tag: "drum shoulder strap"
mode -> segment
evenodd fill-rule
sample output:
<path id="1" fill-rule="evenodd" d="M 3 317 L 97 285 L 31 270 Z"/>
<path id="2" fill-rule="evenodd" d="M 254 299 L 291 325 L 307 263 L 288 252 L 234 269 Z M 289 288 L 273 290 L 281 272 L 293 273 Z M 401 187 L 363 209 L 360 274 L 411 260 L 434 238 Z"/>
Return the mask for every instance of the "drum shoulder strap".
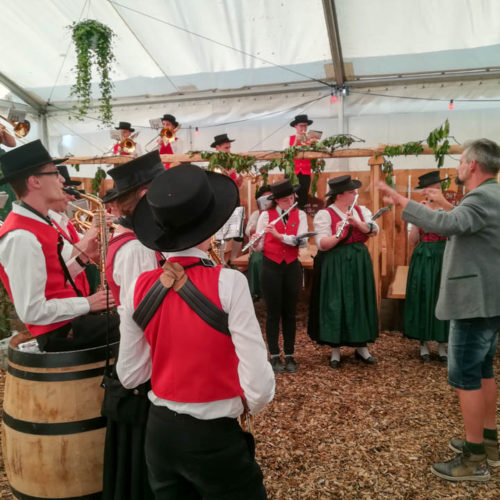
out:
<path id="1" fill-rule="evenodd" d="M 182 287 L 175 290 L 179 295 L 194 312 L 211 327 L 224 334 L 230 336 L 228 324 L 228 314 L 219 308 L 204 295 L 194 284 L 188 277 Z M 170 288 L 163 285 L 159 278 L 143 298 L 136 309 L 133 315 L 134 320 L 143 331 L 146 328 L 158 308 L 164 299 Z M 205 265 L 201 261 L 199 265 Z"/>

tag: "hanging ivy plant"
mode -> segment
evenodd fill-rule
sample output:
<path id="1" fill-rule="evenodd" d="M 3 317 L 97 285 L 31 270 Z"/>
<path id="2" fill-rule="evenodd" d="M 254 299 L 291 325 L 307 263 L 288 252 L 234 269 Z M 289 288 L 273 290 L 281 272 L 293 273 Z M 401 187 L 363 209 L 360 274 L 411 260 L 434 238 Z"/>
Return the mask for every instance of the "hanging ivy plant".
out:
<path id="1" fill-rule="evenodd" d="M 95 175 L 92 181 L 92 191 L 94 195 L 98 195 L 99 194 L 99 190 L 102 182 L 106 177 L 106 172 L 99 166 L 96 171 Z"/>
<path id="2" fill-rule="evenodd" d="M 77 58 L 77 62 L 75 67 L 76 79 L 71 89 L 71 95 L 78 99 L 78 104 L 74 106 L 78 120 L 87 115 L 91 100 L 92 68 L 94 63 L 100 76 L 99 86 L 100 96 L 99 118 L 105 126 L 110 126 L 113 122 L 111 102 L 113 83 L 110 76 L 111 65 L 115 59 L 112 49 L 112 40 L 115 35 L 109 27 L 95 20 L 88 19 L 81 22 L 74 23 L 68 27 L 72 32 L 72 37 L 75 47 Z"/>

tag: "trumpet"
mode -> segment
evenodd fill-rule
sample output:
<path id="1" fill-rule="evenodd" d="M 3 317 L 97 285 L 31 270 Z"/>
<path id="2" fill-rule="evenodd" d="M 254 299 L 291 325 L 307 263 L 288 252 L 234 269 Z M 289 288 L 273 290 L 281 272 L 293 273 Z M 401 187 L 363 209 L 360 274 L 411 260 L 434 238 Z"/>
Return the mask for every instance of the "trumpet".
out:
<path id="1" fill-rule="evenodd" d="M 356 194 L 352 204 L 350 206 L 347 211 L 346 216 L 342 223 L 339 227 L 335 235 L 338 240 L 343 231 L 348 223 L 347 218 L 347 216 L 352 214 L 354 210 L 354 206 L 355 206 L 359 197 L 359 194 Z"/>
<path id="2" fill-rule="evenodd" d="M 207 252 L 210 258 L 218 265 L 223 265 L 224 263 L 223 257 L 221 257 L 221 244 L 216 239 L 214 234 L 211 239 L 210 246 Z"/>
<path id="3" fill-rule="evenodd" d="M 161 138 L 164 144 L 171 143 L 175 141 L 176 139 L 175 135 L 180 127 L 180 123 L 178 126 L 173 129 L 170 127 L 165 127 L 161 130 L 160 135 Z"/>
<path id="4" fill-rule="evenodd" d="M 242 253 L 243 253 L 256 244 L 262 237 L 266 232 L 264 231 L 260 231 L 262 232 L 258 233 L 256 238 L 251 241 L 241 249 Z M 294 209 L 298 204 L 298 202 L 295 202 L 290 208 L 285 211 L 276 219 L 271 222 L 270 225 L 275 225 L 280 221 Z"/>
<path id="5" fill-rule="evenodd" d="M 13 126 L 13 130 L 16 137 L 21 138 L 25 137 L 29 132 L 30 130 L 30 123 L 27 119 L 22 122 L 15 122 L 11 121 L 4 117 L 5 116 L 0 115 L 1 120 L 2 119 L 6 122 Z"/>
<path id="6" fill-rule="evenodd" d="M 87 230 L 91 227 L 94 214 L 92 211 L 83 208 L 71 202 L 67 202 L 69 206 L 75 209 L 72 219 L 73 224 L 82 230 Z M 82 217 L 85 216 L 85 218 Z"/>

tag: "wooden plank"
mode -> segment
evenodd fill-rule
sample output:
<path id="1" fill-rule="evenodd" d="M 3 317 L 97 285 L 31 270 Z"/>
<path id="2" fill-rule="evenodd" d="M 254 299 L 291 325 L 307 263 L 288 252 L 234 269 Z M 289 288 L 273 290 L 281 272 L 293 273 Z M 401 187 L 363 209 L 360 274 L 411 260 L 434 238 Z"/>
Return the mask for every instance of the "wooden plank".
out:
<path id="1" fill-rule="evenodd" d="M 375 148 L 353 149 L 341 149 L 333 151 L 333 153 L 308 151 L 298 152 L 296 157 L 309 159 L 326 158 L 383 157 L 384 146 Z M 77 164 L 81 165 L 86 164 L 118 164 L 125 163 L 135 158 L 132 156 L 87 156 L 83 157 L 71 157 L 61 164 Z M 184 154 L 161 155 L 162 161 L 167 162 L 209 162 L 206 160 L 202 159 L 200 153 Z M 269 151 L 252 151 L 246 152 L 233 153 L 245 156 L 251 156 L 260 161 L 267 161 L 273 159 L 281 158 L 283 152 Z M 463 150 L 461 146 L 457 145 L 452 145 L 449 151 L 450 154 L 461 154 Z M 435 153 L 431 148 L 425 148 L 420 155 L 430 155 Z"/>
<path id="2" fill-rule="evenodd" d="M 387 297 L 394 299 L 404 299 L 406 295 L 406 288 L 409 266 L 398 266 L 393 281 L 389 287 L 389 289 Z"/>

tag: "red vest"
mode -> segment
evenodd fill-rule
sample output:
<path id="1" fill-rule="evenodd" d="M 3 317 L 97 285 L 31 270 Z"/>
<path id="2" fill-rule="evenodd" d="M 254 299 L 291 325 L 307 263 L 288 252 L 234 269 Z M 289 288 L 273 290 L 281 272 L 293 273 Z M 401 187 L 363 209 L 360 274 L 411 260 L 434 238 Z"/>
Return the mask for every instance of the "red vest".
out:
<path id="1" fill-rule="evenodd" d="M 264 246 L 264 256 L 279 264 L 284 261 L 289 264 L 298 258 L 299 248 L 285 244 L 273 236 L 269 233 L 266 232 Z M 290 235 L 297 235 L 299 223 L 299 209 L 293 209 L 289 214 L 286 227 L 281 219 L 275 226 L 275 227 L 279 233 Z M 268 209 L 269 223 L 278 218 L 279 216 L 276 209 Z"/>
<path id="2" fill-rule="evenodd" d="M 108 243 L 108 248 L 106 258 L 106 280 L 114 298 L 116 305 L 120 306 L 120 287 L 114 281 L 113 275 L 114 259 L 117 252 L 125 243 L 137 239 L 133 232 L 126 232 L 117 236 L 113 236 Z"/>
<path id="3" fill-rule="evenodd" d="M 174 290 L 170 290 L 145 330 L 145 336 L 151 348 L 152 368 L 151 384 L 155 395 L 166 400 L 188 403 L 204 403 L 243 396 L 237 369 L 239 361 L 230 337 L 216 330 L 203 321 L 184 301 Z M 218 307 L 222 309 L 218 291 L 221 266 L 210 268 L 199 265 L 185 270 L 196 287 Z M 162 273 L 162 269 L 142 273 L 136 283 L 134 294 L 135 309 L 147 292 Z M 168 260 L 186 266 L 198 262 L 199 258 L 179 257 Z"/>
<path id="4" fill-rule="evenodd" d="M 57 251 L 59 236 L 58 231 L 53 227 L 42 222 L 11 212 L 0 229 L 0 239 L 11 231 L 21 229 L 26 230 L 34 234 L 41 246 L 45 259 L 45 263 L 47 278 L 45 289 L 45 296 L 47 300 L 68 298 L 77 296 L 75 291 L 66 280 L 59 259 Z M 25 324 L 33 337 L 50 332 L 70 322 L 70 320 L 47 325 L 35 325 Z M 2 265 L 0 263 L 0 277 L 12 301 L 12 296 L 8 277 Z"/>
<path id="5" fill-rule="evenodd" d="M 159 152 L 160 155 L 165 154 L 173 154 L 173 150 L 171 145 L 172 144 L 168 142 L 166 145 L 162 140 L 160 147 Z M 165 169 L 169 169 L 171 164 L 170 162 L 163 162 Z M 178 140 L 177 138 L 174 140 Z"/>
<path id="6" fill-rule="evenodd" d="M 54 224 L 64 238 L 68 241 L 73 244 L 78 243 L 80 240 L 78 233 L 72 223 L 68 220 L 67 227 L 67 232 L 65 232 L 59 224 L 55 220 L 51 219 L 53 224 Z M 88 297 L 90 294 L 90 286 L 85 272 L 81 271 L 74 279 L 75 285 L 82 294 L 82 296 Z"/>
<path id="7" fill-rule="evenodd" d="M 350 237 L 342 243 L 343 245 L 347 244 L 356 243 L 365 243 L 369 237 L 364 233 L 355 227 L 353 227 Z M 342 220 L 335 210 L 330 207 L 325 208 L 330 214 L 332 222 L 331 230 L 333 235 L 335 235 L 337 230 L 336 227 L 338 222 Z M 364 219 L 361 210 L 358 205 L 354 207 L 358 214 L 362 222 L 364 222 Z"/>
<path id="8" fill-rule="evenodd" d="M 131 154 L 126 152 L 121 151 L 120 144 L 121 143 L 116 143 L 113 148 L 113 154 L 116 155 L 122 155 L 127 156 Z"/>
<path id="9" fill-rule="evenodd" d="M 307 159 L 294 159 L 295 167 L 295 174 L 311 175 L 311 160 Z M 291 147 L 294 143 L 296 135 L 290 136 L 289 144 Z M 302 145 L 301 141 L 294 145 Z"/>

